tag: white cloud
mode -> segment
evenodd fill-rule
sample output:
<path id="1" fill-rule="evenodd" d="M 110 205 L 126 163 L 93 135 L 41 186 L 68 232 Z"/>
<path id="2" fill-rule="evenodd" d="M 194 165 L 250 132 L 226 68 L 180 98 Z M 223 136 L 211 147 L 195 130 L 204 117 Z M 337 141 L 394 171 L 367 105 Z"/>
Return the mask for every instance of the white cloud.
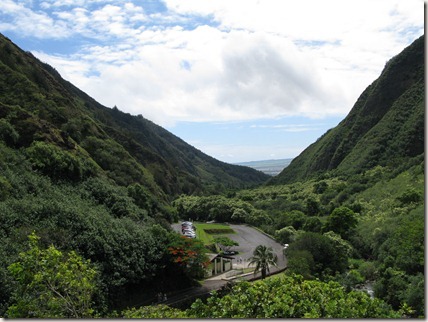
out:
<path id="1" fill-rule="evenodd" d="M 335 113 L 334 98 L 341 94 L 324 87 L 316 67 L 310 63 L 304 53 L 300 53 L 295 45 L 285 40 L 287 46 L 265 35 L 238 31 L 223 33 L 216 29 L 207 26 L 187 31 L 172 28 L 161 31 L 142 31 L 139 36 L 140 43 L 122 45 L 124 49 L 111 46 L 98 46 L 90 48 L 83 54 L 75 57 L 76 61 L 82 61 L 98 76 L 92 76 L 88 70 L 76 70 L 71 74 L 65 70 L 73 82 L 108 106 L 115 105 L 134 114 L 141 114 L 163 125 L 179 120 L 193 120 L 197 121 L 250 119 L 265 116 L 272 116 L 304 114 L 311 116 Z M 318 106 L 317 112 L 311 111 L 311 106 Z M 187 62 L 189 68 L 183 68 L 183 61 Z"/>
<path id="2" fill-rule="evenodd" d="M 0 30 L 12 30 L 39 38 L 83 36 L 87 39 L 79 50 L 66 56 L 36 52 L 36 56 L 53 65 L 67 79 L 107 106 L 117 105 L 120 109 L 135 114 L 142 114 L 162 126 L 182 120 L 205 121 L 239 120 L 296 115 L 320 118 L 330 115 L 345 115 L 350 109 L 360 93 L 378 76 L 387 60 L 397 54 L 417 36 L 423 33 L 423 0 L 317 1 L 303 1 L 247 0 L 243 1 L 213 0 L 165 0 L 168 11 L 148 13 L 139 1 L 46 0 L 38 5 L 47 12 L 33 10 L 27 5 L 4 0 L 0 5 L 0 13 L 10 18 L 0 23 Z"/>
<path id="3" fill-rule="evenodd" d="M 46 13 L 42 12 L 36 12 L 26 7 L 26 3 L 17 3 L 11 0 L 2 0 L 0 7 L 0 15 L 8 16 L 8 19 L 0 23 L 0 31 L 12 31 L 20 33 L 24 35 L 39 38 L 43 38 L 50 37 L 48 38 L 58 39 L 66 37 L 70 35 L 70 31 L 64 23 L 63 21 L 56 21 Z"/>
<path id="4" fill-rule="evenodd" d="M 222 76 L 222 85 L 219 89 L 218 104 L 228 106 L 232 109 L 260 117 L 267 114 L 272 116 L 291 115 L 304 113 L 303 107 L 308 104 L 324 107 L 324 113 L 329 114 L 325 103 L 329 89 L 323 87 L 317 74 L 317 67 L 310 62 L 310 57 L 298 51 L 297 47 L 285 39 L 276 39 L 261 34 L 251 33 L 251 34 L 239 32 L 231 34 L 224 46 L 223 59 L 224 74 Z M 269 37 L 274 42 L 268 41 Z"/>

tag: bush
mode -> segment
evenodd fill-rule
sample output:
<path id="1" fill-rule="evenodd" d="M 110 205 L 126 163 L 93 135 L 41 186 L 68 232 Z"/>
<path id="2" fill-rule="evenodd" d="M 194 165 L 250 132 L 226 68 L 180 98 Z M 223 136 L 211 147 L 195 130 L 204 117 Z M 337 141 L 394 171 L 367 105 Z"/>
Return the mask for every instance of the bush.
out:
<path id="1" fill-rule="evenodd" d="M 12 190 L 12 187 L 10 183 L 5 177 L 1 176 L 0 177 L 0 201 L 2 201 L 6 200 L 9 196 Z"/>
<path id="2" fill-rule="evenodd" d="M 366 262 L 361 263 L 359 267 L 358 268 L 359 273 L 366 279 L 364 280 L 373 280 L 376 278 L 377 272 L 376 264 L 373 262 L 366 261 Z"/>
<path id="3" fill-rule="evenodd" d="M 80 158 L 54 145 L 42 142 L 34 142 L 26 151 L 27 156 L 35 169 L 39 170 L 44 174 L 49 176 L 54 179 L 63 180 L 79 181 L 88 176 L 96 175 L 96 165 L 93 161 L 80 159 Z"/>
<path id="4" fill-rule="evenodd" d="M 301 276 L 290 276 L 283 275 L 252 283 L 246 282 L 240 282 L 233 286 L 229 294 L 221 296 L 216 292 L 204 303 L 199 299 L 193 303 L 190 309 L 185 312 L 198 318 L 220 318 L 224 319 L 243 318 L 247 319 L 268 318 L 369 318 L 399 318 L 400 314 L 392 310 L 389 306 L 379 299 L 372 299 L 365 292 L 346 292 L 339 283 L 332 282 L 326 283 L 318 281 L 311 281 L 303 280 Z"/>
<path id="5" fill-rule="evenodd" d="M 14 146 L 18 140 L 19 139 L 19 135 L 17 131 L 15 129 L 8 121 L 4 119 L 0 119 L 0 140 L 2 140 L 9 146 Z"/>
<path id="6" fill-rule="evenodd" d="M 187 318 L 191 318 L 191 316 L 188 316 L 185 312 L 175 308 L 170 307 L 166 305 L 161 304 L 154 306 L 144 306 L 137 309 L 133 308 L 125 310 L 121 313 L 122 317 L 126 319 L 172 319 Z"/>
<path id="7" fill-rule="evenodd" d="M 311 268 L 311 275 L 320 276 L 327 274 L 333 274 L 337 272 L 341 273 L 347 268 L 348 258 L 348 253 L 349 249 L 340 242 L 332 237 L 310 232 L 305 232 L 299 235 L 295 242 L 290 245 L 286 251 L 289 260 L 296 254 L 300 254 L 294 251 L 307 251 L 313 256 L 314 264 Z"/>
<path id="8" fill-rule="evenodd" d="M 12 304 L 7 311 L 7 317 L 12 318 L 86 318 L 93 316 L 92 299 L 96 287 L 95 280 L 97 271 L 91 267 L 90 263 L 72 251 L 66 254 L 51 246 L 47 249 L 41 249 L 38 244 L 39 237 L 34 234 L 29 235 L 30 243 L 30 250 L 19 255 L 19 261 L 9 266 L 9 270 L 17 282 L 12 298 Z"/>
<path id="9" fill-rule="evenodd" d="M 343 207 L 336 208 L 327 219 L 324 229 L 325 232 L 331 230 L 341 235 L 341 237 L 346 239 L 349 238 L 352 231 L 356 226 L 358 222 L 357 218 L 354 212 L 350 209 L 346 207 L 342 206 Z"/>
<path id="10" fill-rule="evenodd" d="M 417 203 L 423 200 L 423 194 L 415 189 L 413 188 L 409 188 L 411 189 L 407 189 L 401 196 L 397 197 L 397 200 L 403 205 L 405 205 L 413 203 Z"/>
<path id="11" fill-rule="evenodd" d="M 289 243 L 293 242 L 295 238 L 296 234 L 296 231 L 293 226 L 288 226 L 276 231 L 275 232 L 275 239 L 282 244 Z"/>
<path id="12" fill-rule="evenodd" d="M 314 270 L 315 264 L 314 259 L 312 255 L 309 251 L 303 250 L 286 250 L 287 258 L 287 275 L 298 274 L 302 275 L 305 279 L 309 279 L 313 278 L 312 273 Z"/>
<path id="13" fill-rule="evenodd" d="M 321 220 L 317 217 L 308 217 L 305 222 L 302 228 L 303 228 L 303 230 L 307 231 L 320 233 L 322 230 L 322 224 Z"/>

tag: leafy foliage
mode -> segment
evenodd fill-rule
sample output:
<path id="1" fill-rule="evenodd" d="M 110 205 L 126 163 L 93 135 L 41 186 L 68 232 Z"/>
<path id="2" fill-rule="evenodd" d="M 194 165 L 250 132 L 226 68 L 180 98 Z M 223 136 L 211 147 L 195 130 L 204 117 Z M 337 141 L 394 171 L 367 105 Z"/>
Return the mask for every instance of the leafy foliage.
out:
<path id="1" fill-rule="evenodd" d="M 23 152 L 15 150 L 0 144 L 1 190 L 4 197 L 0 202 L 0 253 L 2 257 L 0 268 L 0 314 L 4 314 L 9 304 L 13 289 L 13 279 L 7 267 L 18 260 L 18 254 L 24 250 L 26 236 L 34 229 L 40 237 L 43 243 L 48 245 L 52 244 L 61 249 L 78 252 L 98 267 L 100 288 L 96 291 L 94 307 L 101 311 L 115 307 L 127 298 L 126 294 L 152 286 L 153 281 L 160 278 L 167 284 L 182 287 L 189 283 L 189 277 L 180 276 L 181 284 L 175 282 L 178 267 L 171 261 L 167 248 L 177 235 L 171 232 L 169 224 L 159 218 L 157 214 L 167 210 L 156 207 L 156 214 L 152 213 L 153 207 L 143 208 L 134 203 L 135 199 L 129 196 L 129 190 L 103 177 L 90 178 L 79 182 L 68 183 L 64 181 L 59 182 L 39 173 L 31 171 L 32 165 Z M 157 221 L 164 226 L 154 225 Z M 142 202 L 142 207 L 148 206 Z"/>
<path id="2" fill-rule="evenodd" d="M 46 290 L 46 297 L 24 296 L 23 287 L 14 279 L 23 275 L 22 264 L 34 268 L 28 260 L 35 255 L 26 249 L 27 236 L 35 230 L 46 250 L 37 245 L 47 273 L 35 272 L 38 283 L 27 282 L 39 290 L 59 272 L 66 275 L 77 267 L 89 273 L 96 268 L 96 289 L 86 283 L 93 303 L 88 305 L 88 295 L 74 296 L 75 302 L 84 301 L 81 316 L 90 316 L 95 310 L 102 316 L 110 316 L 113 309 L 127 307 L 134 296 L 150 298 L 152 292 L 177 289 L 190 286 L 194 278 L 201 278 L 205 261 L 203 246 L 196 241 L 183 239 L 170 230 L 170 222 L 180 217 L 196 220 L 241 223 L 253 225 L 290 246 L 287 250 L 288 274 L 299 273 L 307 279 L 318 278 L 329 283 L 286 276 L 280 281 L 241 285 L 223 297 L 216 293 L 205 305 L 197 301 L 191 311 L 184 312 L 162 306 L 122 311 L 125 317 L 256 317 L 398 317 L 382 300 L 407 317 L 423 317 L 425 304 L 424 285 L 424 82 L 423 37 L 389 62 L 380 77 L 362 93 L 351 112 L 336 128 L 329 131 L 290 164 L 282 174 L 265 185 L 252 188 L 268 179 L 262 173 L 243 167 L 228 165 L 208 157 L 165 130 L 140 116 L 134 116 L 102 106 L 62 78 L 54 69 L 22 51 L 6 38 L 0 36 L 0 247 L 0 315 L 21 316 L 70 316 L 62 310 L 66 305 Z M 368 281 L 374 284 L 375 300 L 369 299 L 364 293 L 346 292 Z"/>
<path id="3" fill-rule="evenodd" d="M 249 258 L 249 262 L 248 265 L 256 264 L 255 268 L 254 273 L 255 274 L 260 271 L 262 276 L 262 279 L 266 278 L 266 274 L 270 272 L 270 266 L 277 266 L 277 262 L 278 260 L 277 255 L 273 252 L 272 247 L 268 247 L 263 245 L 258 245 L 253 253 L 253 256 Z"/>
<path id="4" fill-rule="evenodd" d="M 90 263 L 73 251 L 65 254 L 51 245 L 48 249 L 41 249 L 38 243 L 39 237 L 33 233 L 29 237 L 30 250 L 19 254 L 19 261 L 10 265 L 9 270 L 18 282 L 12 296 L 12 304 L 7 311 L 7 317 L 12 318 L 87 318 L 93 316 L 92 299 L 96 287 L 95 278 L 97 273 L 95 269 L 91 267 Z"/>
<path id="5" fill-rule="evenodd" d="M 225 251 L 229 251 L 233 246 L 240 246 L 238 245 L 240 244 L 226 236 L 222 236 L 214 238 L 214 243 L 216 243 L 221 249 Z"/>
<path id="6" fill-rule="evenodd" d="M 327 132 L 295 159 L 276 177 L 271 180 L 272 183 L 289 183 L 316 177 L 328 171 L 350 176 L 372 168 L 377 165 L 397 167 L 415 157 L 424 153 L 424 37 L 421 36 L 386 65 L 380 77 L 371 84 L 360 96 L 348 116 L 335 128 Z"/>
<path id="7" fill-rule="evenodd" d="M 275 237 L 279 242 L 283 244 L 287 244 L 292 242 L 295 240 L 296 236 L 297 233 L 295 228 L 292 226 L 287 226 L 275 232 Z"/>
<path id="8" fill-rule="evenodd" d="M 286 251 L 286 255 L 291 259 L 294 255 L 299 257 L 300 253 L 295 251 L 307 251 L 312 256 L 305 258 L 309 261 L 305 264 L 309 267 L 310 274 L 321 277 L 323 275 L 335 274 L 337 272 L 343 272 L 348 266 L 349 247 L 343 246 L 344 244 L 339 236 L 331 237 L 331 235 L 326 234 L 322 235 L 317 233 L 310 232 L 306 232 L 299 235 L 295 242 L 291 244 Z M 297 272 L 297 267 L 292 267 L 293 261 L 288 265 L 292 272 Z"/>
<path id="9" fill-rule="evenodd" d="M 190 316 L 185 312 L 178 309 L 172 308 L 166 305 L 160 304 L 155 306 L 144 306 L 138 309 L 134 308 L 129 309 L 121 312 L 121 317 L 128 319 L 136 318 L 137 319 L 169 319 L 190 318 L 194 317 Z"/>
<path id="10" fill-rule="evenodd" d="M 200 197 L 196 196 L 188 196 L 182 195 L 174 201 L 173 204 L 182 218 L 188 218 L 199 221 L 209 221 L 214 220 L 220 222 L 239 222 L 255 221 L 258 215 L 256 210 L 250 203 L 237 199 L 232 199 L 217 195 Z"/>
<path id="11" fill-rule="evenodd" d="M 324 229 L 326 231 L 330 230 L 335 232 L 342 236 L 343 238 L 348 239 L 353 230 L 356 226 L 358 222 L 357 218 L 354 212 L 350 209 L 346 207 L 342 206 L 343 207 L 336 208 L 327 219 Z"/>
<path id="12" fill-rule="evenodd" d="M 255 282 L 251 284 L 247 282 L 241 282 L 234 286 L 229 294 L 220 298 L 215 291 L 205 305 L 201 300 L 197 300 L 188 311 L 192 315 L 202 318 L 244 318 L 248 319 L 261 318 L 383 318 L 397 318 L 401 315 L 394 311 L 386 304 L 380 300 L 371 298 L 364 292 L 351 292 L 347 293 L 341 285 L 335 282 L 306 281 L 298 276 L 282 276 Z"/>
<path id="13" fill-rule="evenodd" d="M 206 275 L 204 270 L 209 264 L 209 260 L 205 253 L 204 245 L 200 241 L 185 237 L 186 236 L 175 236 L 174 240 L 171 243 L 168 247 L 169 254 L 171 255 L 172 261 L 178 265 L 187 275 L 193 278 L 201 279 Z"/>
<path id="14" fill-rule="evenodd" d="M 88 177 L 93 176 L 97 173 L 97 164 L 90 159 L 83 159 L 73 155 L 70 153 L 65 151 L 54 145 L 42 142 L 34 142 L 26 151 L 28 157 L 34 168 L 55 179 L 78 181 Z"/>

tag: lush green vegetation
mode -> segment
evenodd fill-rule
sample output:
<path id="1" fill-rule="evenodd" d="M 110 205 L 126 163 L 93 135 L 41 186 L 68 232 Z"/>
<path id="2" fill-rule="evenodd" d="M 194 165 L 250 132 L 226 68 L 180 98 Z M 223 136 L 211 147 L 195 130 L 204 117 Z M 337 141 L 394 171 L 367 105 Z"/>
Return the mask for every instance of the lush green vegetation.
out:
<path id="1" fill-rule="evenodd" d="M 308 279 L 334 280 L 341 283 L 349 290 L 360 286 L 366 282 L 374 283 L 375 296 L 384 299 L 397 310 L 409 306 L 414 310 L 412 317 L 424 315 L 424 202 L 423 198 L 424 184 L 424 159 L 420 158 L 419 163 L 397 174 L 393 168 L 377 166 L 361 174 L 348 177 L 328 177 L 285 185 L 266 186 L 255 189 L 245 190 L 226 196 L 199 197 L 193 196 L 180 196 L 175 203 L 180 212 L 195 218 L 211 219 L 210 214 L 214 213 L 230 222 L 245 223 L 255 214 L 264 219 L 252 224 L 273 236 L 280 242 L 290 244 L 286 252 L 288 263 L 288 272 L 302 275 Z M 232 216 L 238 212 L 243 216 Z"/>
<path id="2" fill-rule="evenodd" d="M 339 125 L 326 133 L 297 157 L 291 163 L 282 173 L 272 179 L 272 183 L 288 183 L 317 177 L 327 171 L 333 171 L 338 175 L 351 175 L 363 172 L 377 165 L 395 168 L 399 171 L 406 168 L 406 163 L 412 158 L 424 153 L 425 80 L 424 75 L 424 35 L 388 62 L 379 78 L 372 83 L 361 95 L 348 115 Z"/>
<path id="3" fill-rule="evenodd" d="M 1 315 L 4 315 L 12 300 L 12 296 L 17 282 L 7 267 L 19 260 L 19 253 L 25 251 L 27 235 L 34 231 L 41 238 L 40 243 L 44 246 L 54 245 L 59 251 L 67 253 L 73 251 L 85 259 L 90 260 L 99 272 L 92 309 L 102 312 L 128 303 L 127 294 L 141 293 L 140 289 L 149 289 L 147 296 L 151 297 L 151 292 L 171 290 L 192 285 L 192 279 L 201 277 L 201 270 L 179 263 L 168 248 L 180 246 L 179 235 L 171 231 L 168 220 L 173 215 L 158 205 L 154 210 L 153 202 L 138 184 L 127 187 L 119 186 L 104 176 L 88 177 L 79 181 L 58 179 L 33 170 L 33 160 L 28 157 L 25 149 L 17 150 L 0 143 L 0 212 L 0 227 L 1 235 L 0 252 L 2 259 L 0 267 L 0 301 Z M 183 248 L 194 251 L 193 256 L 200 262 L 204 262 L 204 249 L 191 246 L 197 241 L 190 241 L 191 245 L 185 244 Z"/>
<path id="4" fill-rule="evenodd" d="M 215 238 L 219 236 L 217 235 L 227 234 L 231 234 L 236 233 L 230 227 L 230 226 L 222 224 L 214 223 L 201 223 L 195 222 L 194 225 L 196 228 L 196 234 L 198 239 L 202 241 L 205 245 L 211 245 L 215 243 Z"/>
<path id="5" fill-rule="evenodd" d="M 95 279 L 97 273 L 95 269 L 91 267 L 89 261 L 85 261 L 74 251 L 64 254 L 51 245 L 48 249 L 41 249 L 38 244 L 38 236 L 33 233 L 29 236 L 31 249 L 19 255 L 19 261 L 10 265 L 9 270 L 18 283 L 12 294 L 12 304 L 8 309 L 6 314 L 10 318 L 87 318 L 93 316 L 92 299 L 96 286 Z"/>
<path id="6" fill-rule="evenodd" d="M 55 70 L 23 52 L 4 37 L 0 37 L 0 277 L 0 317 L 223 317 L 338 317 L 424 317 L 425 298 L 424 289 L 424 217 L 423 78 L 423 37 L 390 61 L 379 79 L 364 92 L 347 118 L 335 129 L 328 132 L 287 167 L 283 173 L 266 185 L 260 185 L 268 177 L 254 170 L 224 164 L 203 154 L 141 116 L 136 117 L 102 106 L 61 78 Z M 206 244 L 213 243 L 227 247 L 231 244 L 221 234 L 230 233 L 230 227 L 197 224 L 198 240 L 185 238 L 172 231 L 170 225 L 179 217 L 202 222 L 210 221 L 249 224 L 287 244 L 288 271 L 283 276 L 253 283 L 243 282 L 215 293 L 205 303 L 198 299 L 187 311 L 161 306 L 131 308 L 152 298 L 156 293 L 177 290 L 197 284 L 207 265 Z M 368 282 L 373 285 L 375 300 L 358 290 Z"/>
<path id="7" fill-rule="evenodd" d="M 252 256 L 249 260 L 249 265 L 255 264 L 255 268 L 254 273 L 255 274 L 260 271 L 263 280 L 267 275 L 270 271 L 270 266 L 277 266 L 277 262 L 278 260 L 277 256 L 273 251 L 271 247 L 267 247 L 263 245 L 258 245 L 255 249 Z"/>
<path id="8" fill-rule="evenodd" d="M 299 276 L 288 276 L 282 275 L 253 283 L 245 282 L 240 282 L 232 286 L 228 294 L 222 295 L 214 291 L 211 297 L 204 304 L 200 299 L 193 303 L 190 309 L 183 311 L 161 305 L 129 310 L 122 313 L 124 317 L 131 318 L 220 318 L 226 319 L 239 318 L 351 318 L 397 318 L 402 317 L 404 312 L 396 312 L 380 299 L 372 299 L 364 292 L 346 292 L 340 284 L 335 282 L 308 281 Z"/>
<path id="9" fill-rule="evenodd" d="M 220 298 L 216 293 L 208 299 L 205 305 L 200 299 L 194 303 L 189 311 L 190 314 L 205 318 L 362 318 L 366 317 L 377 318 L 396 318 L 401 316 L 379 299 L 371 300 L 368 295 L 362 292 L 353 292 L 347 293 L 340 284 L 333 282 L 325 283 L 318 281 L 307 281 L 297 276 L 283 276 L 253 283 L 242 282 L 233 287 L 230 293 Z"/>
<path id="10" fill-rule="evenodd" d="M 52 163 L 39 164 L 41 169 L 51 166 L 56 168 L 52 175 L 58 175 L 60 171 L 68 170 L 65 174 L 75 178 L 87 171 L 93 173 L 95 167 L 120 185 L 127 186 L 134 183 L 143 184 L 156 199 L 166 199 L 180 193 L 208 193 L 223 189 L 248 187 L 264 182 L 269 176 L 250 168 L 226 164 L 204 154 L 162 128 L 145 119 L 141 115 L 135 116 L 121 112 L 117 107 L 107 109 L 65 80 L 51 67 L 38 61 L 30 54 L 22 51 L 6 38 L 0 35 L 0 84 L 2 89 L 0 93 L 0 120 L 0 134 L 8 145 L 12 144 L 16 147 L 28 147 L 34 143 L 33 156 L 53 156 Z M 42 142 L 49 145 L 39 146 Z"/>

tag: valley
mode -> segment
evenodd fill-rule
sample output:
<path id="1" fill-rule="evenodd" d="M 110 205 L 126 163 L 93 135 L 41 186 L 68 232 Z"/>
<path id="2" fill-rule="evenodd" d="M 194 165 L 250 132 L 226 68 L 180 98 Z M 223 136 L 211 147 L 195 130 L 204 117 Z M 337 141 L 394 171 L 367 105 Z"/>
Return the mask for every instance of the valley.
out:
<path id="1" fill-rule="evenodd" d="M 424 119 L 425 115 L 424 35 L 386 63 L 382 73 L 360 96 L 349 113 L 338 126 L 328 131 L 293 159 L 269 160 L 231 165 L 212 158 L 147 119 L 104 106 L 66 80 L 55 70 L 1 35 L 0 40 L 0 290 L 0 316 L 7 318 L 374 318 L 425 318 L 425 199 Z M 184 309 L 160 303 L 145 305 L 160 293 L 176 294 L 205 285 L 209 269 L 216 275 L 238 260 L 221 256 L 220 244 L 230 244 L 228 239 L 218 240 L 206 224 L 215 222 L 228 226 L 234 233 L 222 226 L 224 236 L 239 244 L 233 247 L 258 271 L 262 279 L 255 281 L 235 281 L 190 304 Z M 182 218 L 194 222 L 207 234 L 188 234 L 189 238 L 171 228 Z M 372 284 L 373 296 L 352 290 Z M 275 266 L 288 269 L 275 276 L 268 276 Z"/>
<path id="2" fill-rule="evenodd" d="M 279 173 L 291 163 L 292 159 L 288 158 L 290 159 L 279 159 L 267 160 L 255 161 L 236 163 L 238 165 L 249 167 L 262 172 L 266 174 L 271 176 L 275 176 L 279 174 Z"/>

